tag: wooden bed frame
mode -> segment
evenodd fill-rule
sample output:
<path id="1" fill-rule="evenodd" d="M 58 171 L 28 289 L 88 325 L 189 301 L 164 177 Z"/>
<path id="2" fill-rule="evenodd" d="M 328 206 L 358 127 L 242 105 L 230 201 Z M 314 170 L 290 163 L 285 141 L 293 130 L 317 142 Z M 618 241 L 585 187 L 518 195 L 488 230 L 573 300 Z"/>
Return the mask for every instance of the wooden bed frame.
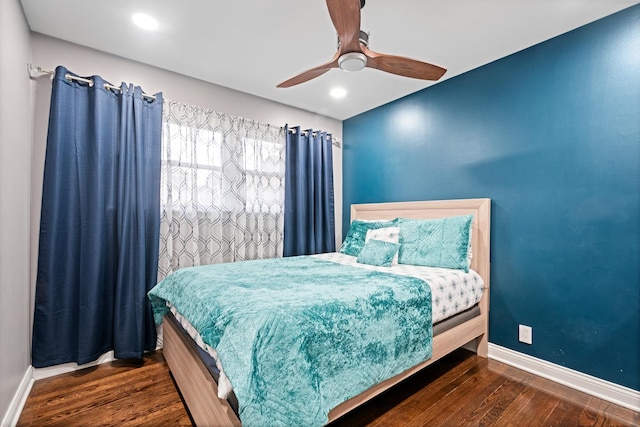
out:
<path id="1" fill-rule="evenodd" d="M 472 227 L 472 253 L 471 268 L 480 274 L 484 281 L 485 289 L 479 305 L 480 315 L 435 336 L 432 341 L 433 353 L 431 358 L 398 375 L 375 386 L 335 407 L 329 414 L 328 423 L 361 405 L 379 394 L 457 349 L 471 343 L 480 357 L 487 357 L 488 343 L 490 248 L 490 199 L 463 199 L 457 200 L 385 203 L 351 205 L 351 220 L 392 219 L 398 217 L 419 219 L 426 218 L 438 218 L 470 214 L 475 216 Z M 183 334 L 179 332 L 174 322 L 164 320 L 164 356 L 196 425 L 201 426 L 241 426 L 241 423 L 227 401 L 217 397 L 217 385 L 204 364 Z"/>

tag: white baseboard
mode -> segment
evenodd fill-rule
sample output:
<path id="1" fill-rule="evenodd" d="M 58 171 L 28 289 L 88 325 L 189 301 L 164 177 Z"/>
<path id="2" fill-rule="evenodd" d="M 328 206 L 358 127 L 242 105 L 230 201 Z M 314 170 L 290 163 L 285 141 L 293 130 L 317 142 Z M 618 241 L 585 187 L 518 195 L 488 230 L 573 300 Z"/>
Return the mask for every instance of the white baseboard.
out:
<path id="1" fill-rule="evenodd" d="M 45 368 L 33 368 L 33 376 L 34 380 L 38 380 L 75 371 L 86 368 L 98 365 L 103 363 L 107 363 L 115 360 L 113 351 L 104 354 L 95 361 L 81 365 L 74 363 L 68 363 Z"/>
<path id="2" fill-rule="evenodd" d="M 29 366 L 23 377 L 15 394 L 0 424 L 3 427 L 14 427 L 17 423 L 25 403 L 33 385 L 34 381 L 32 373 L 32 367 Z"/>
<path id="3" fill-rule="evenodd" d="M 610 382 L 552 363 L 509 349 L 490 343 L 489 342 L 488 357 L 539 376 L 567 386 L 599 398 L 627 408 L 640 413 L 640 392 L 614 383 Z"/>

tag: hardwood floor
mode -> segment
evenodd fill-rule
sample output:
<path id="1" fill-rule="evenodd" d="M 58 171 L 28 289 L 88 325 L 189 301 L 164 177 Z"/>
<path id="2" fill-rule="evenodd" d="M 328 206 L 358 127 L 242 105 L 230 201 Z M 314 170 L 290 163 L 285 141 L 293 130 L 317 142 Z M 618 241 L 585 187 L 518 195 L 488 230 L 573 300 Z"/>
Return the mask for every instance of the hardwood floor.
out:
<path id="1" fill-rule="evenodd" d="M 480 358 L 465 350 L 458 350 L 395 388 L 385 393 L 354 412 L 332 423 L 330 427 L 381 426 L 608 426 L 640 426 L 640 414 L 492 360 Z M 190 426 L 191 421 L 176 390 L 161 353 L 157 352 L 149 356 L 141 363 L 119 361 L 35 382 L 17 426 Z"/>
<path id="2" fill-rule="evenodd" d="M 18 422 L 17 426 L 63 426 L 67 427 L 84 426 L 191 426 L 192 424 L 173 382 L 161 352 L 156 352 L 140 362 L 120 360 L 75 372 L 41 380 L 35 382 Z"/>

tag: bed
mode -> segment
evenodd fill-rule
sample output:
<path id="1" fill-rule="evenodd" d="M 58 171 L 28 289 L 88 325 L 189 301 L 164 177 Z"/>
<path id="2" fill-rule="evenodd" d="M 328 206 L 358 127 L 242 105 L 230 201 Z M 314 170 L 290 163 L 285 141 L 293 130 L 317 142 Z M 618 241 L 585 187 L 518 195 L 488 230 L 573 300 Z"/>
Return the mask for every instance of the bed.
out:
<path id="1" fill-rule="evenodd" d="M 490 199 L 465 199 L 459 200 L 366 204 L 351 205 L 351 221 L 393 220 L 401 217 L 409 220 L 458 217 L 471 215 L 470 270 L 478 275 L 484 284 L 481 298 L 475 306 L 456 317 L 467 316 L 432 337 L 430 328 L 428 340 L 430 345 L 428 352 L 416 346 L 416 353 L 402 361 L 415 360 L 399 372 L 395 372 L 391 377 L 371 385 L 365 390 L 332 406 L 326 417 L 326 423 L 335 420 L 458 348 L 464 346 L 472 346 L 479 356 L 487 357 L 489 298 Z M 234 399 L 219 399 L 218 381 L 203 357 L 202 344 L 197 346 L 173 314 L 168 313 L 163 321 L 164 357 L 196 425 L 205 426 L 238 426 L 242 425 L 234 407 Z M 342 261 L 327 254 L 328 260 L 305 260 L 310 269 L 317 263 Z M 407 308 L 407 301 L 401 301 L 401 305 Z M 446 324 L 450 319 L 436 324 Z M 175 313 L 179 319 L 181 313 Z M 286 259 L 280 262 L 290 262 Z"/>

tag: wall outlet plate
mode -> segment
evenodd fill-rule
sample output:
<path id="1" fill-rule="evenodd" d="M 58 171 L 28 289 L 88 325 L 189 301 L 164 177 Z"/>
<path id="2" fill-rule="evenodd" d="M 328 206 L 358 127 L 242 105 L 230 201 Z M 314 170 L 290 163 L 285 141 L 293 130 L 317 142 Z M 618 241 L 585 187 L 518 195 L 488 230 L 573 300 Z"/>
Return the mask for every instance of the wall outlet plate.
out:
<path id="1" fill-rule="evenodd" d="M 519 341 L 528 344 L 532 344 L 532 327 L 520 324 L 519 327 Z"/>

